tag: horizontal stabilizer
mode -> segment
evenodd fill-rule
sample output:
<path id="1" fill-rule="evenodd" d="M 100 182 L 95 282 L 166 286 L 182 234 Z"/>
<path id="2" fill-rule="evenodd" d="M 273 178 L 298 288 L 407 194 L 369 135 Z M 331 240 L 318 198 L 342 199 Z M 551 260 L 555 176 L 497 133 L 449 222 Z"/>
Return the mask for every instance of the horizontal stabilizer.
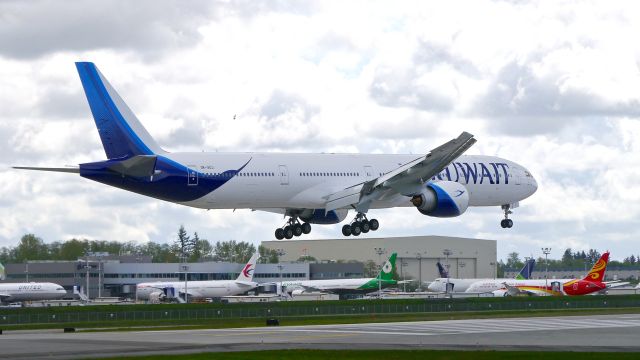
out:
<path id="1" fill-rule="evenodd" d="M 136 177 L 142 177 L 151 176 L 154 174 L 157 156 L 153 155 L 137 155 L 139 156 L 134 156 L 126 160 L 116 162 L 109 166 L 109 169 L 127 176 Z"/>
<path id="2" fill-rule="evenodd" d="M 79 173 L 80 171 L 79 167 L 66 167 L 60 168 L 38 167 L 21 167 L 15 166 L 12 168 L 17 169 L 30 170 L 45 171 L 58 172 L 75 173 Z"/>

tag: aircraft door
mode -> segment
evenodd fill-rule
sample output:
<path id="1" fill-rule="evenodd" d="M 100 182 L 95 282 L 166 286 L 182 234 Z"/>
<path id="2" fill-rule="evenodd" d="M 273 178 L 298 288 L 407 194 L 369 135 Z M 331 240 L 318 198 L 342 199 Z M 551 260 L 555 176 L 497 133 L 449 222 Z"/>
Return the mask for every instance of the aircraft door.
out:
<path id="1" fill-rule="evenodd" d="M 288 169 L 286 165 L 279 165 L 279 169 L 280 183 L 282 185 L 288 185 L 289 183 L 289 176 Z"/>
<path id="2" fill-rule="evenodd" d="M 561 282 L 556 281 L 552 281 L 554 282 L 551 282 L 551 290 L 554 292 L 561 293 L 562 291 L 562 287 L 560 283 Z"/>
<path id="3" fill-rule="evenodd" d="M 373 170 L 372 166 L 364 166 L 364 172 L 366 179 L 371 179 L 375 178 L 373 171 Z"/>
<path id="4" fill-rule="evenodd" d="M 192 169 L 196 167 L 193 165 L 188 165 L 187 170 L 188 174 L 188 186 L 197 186 L 198 184 L 198 174 L 196 170 Z"/>

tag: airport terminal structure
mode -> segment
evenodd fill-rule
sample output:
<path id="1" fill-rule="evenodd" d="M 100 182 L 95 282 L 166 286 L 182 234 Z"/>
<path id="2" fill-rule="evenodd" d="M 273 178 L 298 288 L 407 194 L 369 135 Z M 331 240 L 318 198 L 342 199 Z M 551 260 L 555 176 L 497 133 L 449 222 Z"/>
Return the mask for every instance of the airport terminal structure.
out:
<path id="1" fill-rule="evenodd" d="M 495 273 L 496 255 L 496 241 L 439 236 L 415 236 L 411 237 L 334 239 L 322 240 L 299 240 L 265 241 L 261 243 L 269 249 L 282 249 L 281 264 L 257 264 L 254 280 L 260 283 L 272 283 L 280 281 L 349 278 L 365 277 L 364 264 L 372 260 L 377 266 L 393 252 L 398 252 L 397 273 L 402 278 L 429 281 L 439 277 L 435 263 L 439 261 L 444 265 L 449 264 L 451 277 L 493 277 Z M 184 281 L 185 271 L 188 275 L 188 281 L 235 279 L 245 264 L 207 261 L 194 263 L 153 263 L 151 257 L 132 255 L 113 255 L 102 253 L 72 261 L 31 261 L 15 264 L 5 264 L 7 276 L 5 282 L 53 282 L 61 285 L 71 294 L 74 286 L 85 288 L 89 273 L 89 298 L 113 296 L 135 299 L 136 283 L 155 281 Z M 305 255 L 316 259 L 310 262 L 296 261 Z M 385 252 L 379 256 L 374 248 L 382 248 Z M 446 250 L 450 251 L 447 261 Z"/>
<path id="2" fill-rule="evenodd" d="M 425 281 L 431 281 L 439 276 L 436 264 L 449 265 L 449 276 L 455 278 L 494 278 L 496 273 L 497 242 L 493 240 L 483 240 L 479 239 L 429 235 L 423 236 L 373 238 L 352 238 L 274 241 L 265 241 L 261 244 L 270 249 L 282 249 L 285 253 L 280 260 L 287 261 L 293 261 L 303 256 L 310 256 L 321 262 L 332 261 L 336 262 L 354 260 L 361 262 L 373 261 L 378 263 L 394 251 L 398 254 L 397 265 L 397 271 L 401 278 L 410 278 Z M 383 249 L 385 253 L 379 257 L 375 248 Z"/>

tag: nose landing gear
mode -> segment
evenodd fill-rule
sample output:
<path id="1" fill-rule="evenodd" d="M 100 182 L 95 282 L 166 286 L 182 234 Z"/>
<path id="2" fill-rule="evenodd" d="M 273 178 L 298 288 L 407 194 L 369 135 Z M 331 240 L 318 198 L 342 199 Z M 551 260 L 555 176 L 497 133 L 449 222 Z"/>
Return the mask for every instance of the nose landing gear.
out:
<path id="1" fill-rule="evenodd" d="M 508 218 L 510 214 L 514 213 L 509 209 L 511 209 L 511 205 L 510 204 L 506 204 L 501 206 L 502 209 L 504 213 L 505 218 L 503 220 L 502 219 L 500 224 L 502 228 L 510 228 L 514 225 L 512 220 Z"/>
<path id="2" fill-rule="evenodd" d="M 354 219 L 350 224 L 347 224 L 342 227 L 342 235 L 347 236 L 353 235 L 354 236 L 358 236 L 362 233 L 367 233 L 370 231 L 376 231 L 379 227 L 379 223 L 377 219 L 368 220 L 364 213 L 358 213 Z"/>
<path id="3" fill-rule="evenodd" d="M 277 240 L 281 240 L 285 238 L 290 239 L 295 236 L 297 237 L 303 234 L 309 234 L 311 231 L 311 226 L 308 222 L 300 223 L 297 217 L 290 217 L 287 221 L 284 226 L 275 230 L 275 236 Z"/>

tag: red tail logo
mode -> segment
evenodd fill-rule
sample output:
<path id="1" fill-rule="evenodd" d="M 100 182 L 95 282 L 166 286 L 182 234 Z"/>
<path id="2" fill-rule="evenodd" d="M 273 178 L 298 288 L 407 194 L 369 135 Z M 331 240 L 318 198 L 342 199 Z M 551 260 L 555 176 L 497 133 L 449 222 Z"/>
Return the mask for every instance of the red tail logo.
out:
<path id="1" fill-rule="evenodd" d="M 242 274 L 246 277 L 250 277 L 253 272 L 252 265 L 254 264 L 246 264 L 243 270 L 242 269 Z"/>
<path id="2" fill-rule="evenodd" d="M 609 252 L 605 252 L 601 257 L 594 265 L 590 271 L 583 280 L 593 282 L 602 282 L 604 279 L 606 268 L 609 258 Z"/>

